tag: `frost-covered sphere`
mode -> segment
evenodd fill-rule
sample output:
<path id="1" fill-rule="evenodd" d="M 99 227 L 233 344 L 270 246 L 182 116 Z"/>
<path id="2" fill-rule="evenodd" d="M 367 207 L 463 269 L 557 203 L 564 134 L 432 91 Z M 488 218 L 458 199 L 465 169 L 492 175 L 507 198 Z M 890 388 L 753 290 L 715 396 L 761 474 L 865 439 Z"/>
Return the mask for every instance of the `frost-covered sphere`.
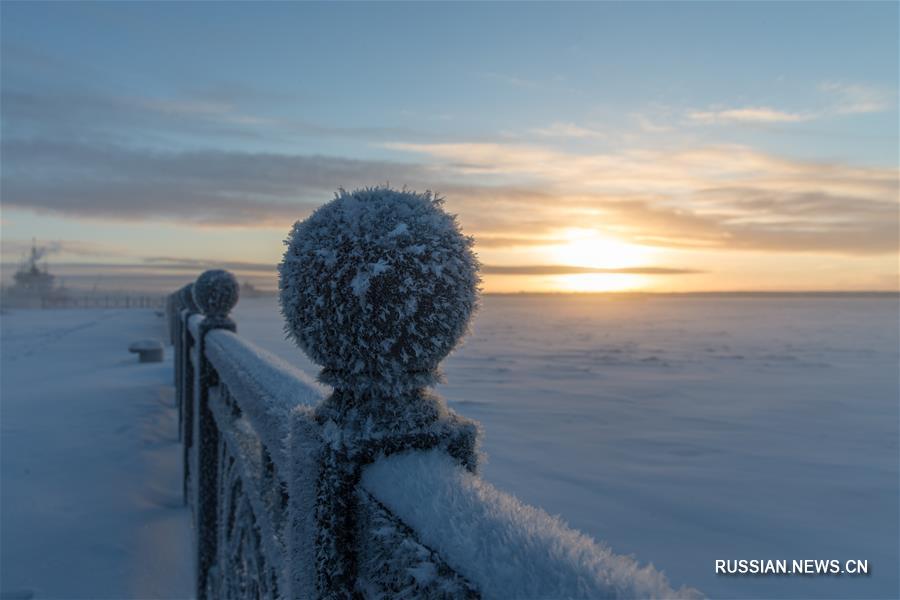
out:
<path id="1" fill-rule="evenodd" d="M 204 271 L 193 284 L 193 297 L 196 304 L 205 316 L 212 318 L 225 318 L 238 301 L 239 295 L 239 285 L 234 275 L 227 271 L 218 269 Z"/>
<path id="2" fill-rule="evenodd" d="M 285 243 L 287 248 L 279 268 L 280 301 L 287 332 L 313 360 L 324 367 L 319 379 L 339 389 L 361 392 L 400 393 L 438 381 L 437 367 L 466 331 L 478 299 L 478 262 L 472 250 L 473 239 L 461 233 L 456 217 L 443 211 L 443 200 L 429 192 L 422 194 L 379 187 L 347 192 L 341 189 L 332 201 L 320 207 L 308 219 L 296 223 Z"/>

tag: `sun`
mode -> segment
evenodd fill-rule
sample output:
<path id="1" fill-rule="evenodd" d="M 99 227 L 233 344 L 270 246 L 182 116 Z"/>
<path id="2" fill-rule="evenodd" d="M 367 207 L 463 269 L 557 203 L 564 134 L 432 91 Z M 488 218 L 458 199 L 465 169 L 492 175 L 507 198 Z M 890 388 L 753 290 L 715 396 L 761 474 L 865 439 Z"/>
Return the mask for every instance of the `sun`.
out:
<path id="1" fill-rule="evenodd" d="M 603 235 L 593 229 L 569 228 L 561 233 L 566 242 L 547 247 L 554 264 L 602 269 L 621 269 L 645 265 L 651 258 L 653 251 L 649 248 L 632 244 Z M 556 276 L 556 283 L 560 291 L 585 292 L 623 291 L 641 289 L 648 285 L 647 277 L 638 274 L 618 273 L 586 273 Z"/>
<path id="2" fill-rule="evenodd" d="M 603 235 L 592 229 L 570 228 L 563 231 L 564 243 L 555 245 L 550 248 L 554 262 L 563 265 L 613 269 L 635 267 L 645 264 L 649 258 L 650 248 L 634 245 Z"/>

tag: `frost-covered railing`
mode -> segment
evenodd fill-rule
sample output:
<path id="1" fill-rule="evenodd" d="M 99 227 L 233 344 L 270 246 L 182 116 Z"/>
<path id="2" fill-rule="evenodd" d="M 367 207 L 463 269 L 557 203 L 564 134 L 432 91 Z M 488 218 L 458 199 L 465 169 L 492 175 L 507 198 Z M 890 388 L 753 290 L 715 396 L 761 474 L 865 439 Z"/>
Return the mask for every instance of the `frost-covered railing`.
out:
<path id="1" fill-rule="evenodd" d="M 344 194 L 294 227 L 280 271 L 281 303 L 290 335 L 324 368 L 319 379 L 334 388 L 329 396 L 303 373 L 241 338 L 228 314 L 239 298 L 236 279 L 226 271 L 208 271 L 167 299 L 167 317 L 175 355 L 175 383 L 184 461 L 184 496 L 194 516 L 198 598 L 628 598 L 694 596 L 693 589 L 672 590 L 661 573 L 615 554 L 543 512 L 499 491 L 477 476 L 479 426 L 455 413 L 425 387 L 438 379 L 437 365 L 464 332 L 477 298 L 477 265 L 467 239 L 434 197 L 379 188 Z"/>

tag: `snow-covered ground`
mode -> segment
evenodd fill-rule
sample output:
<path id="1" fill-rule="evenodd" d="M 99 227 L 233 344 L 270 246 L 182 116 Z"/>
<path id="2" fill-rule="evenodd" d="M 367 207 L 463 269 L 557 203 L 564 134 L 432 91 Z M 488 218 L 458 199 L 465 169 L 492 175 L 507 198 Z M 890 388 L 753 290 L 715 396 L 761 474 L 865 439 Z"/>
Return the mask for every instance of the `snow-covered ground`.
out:
<path id="1" fill-rule="evenodd" d="M 24 310 L 5 313 L 0 318 L 0 496 L 0 598 L 187 598 L 193 594 L 190 517 L 181 500 L 180 453 L 172 394 L 171 352 L 163 364 L 139 364 L 136 355 L 127 353 L 128 343 L 146 337 L 163 339 L 162 319 L 149 310 Z"/>
<path id="2" fill-rule="evenodd" d="M 528 296 L 488 296 L 465 346 L 445 362 L 449 383 L 439 388 L 455 409 L 485 424 L 486 479 L 625 553 L 663 569 L 676 587 L 688 583 L 715 597 L 771 597 L 898 598 L 898 302 L 896 298 L 828 298 Z M 2 316 L 0 403 L 0 591 L 4 597 L 188 597 L 191 589 L 190 521 L 180 499 L 178 451 L 171 394 L 171 352 L 163 364 L 140 364 L 125 348 L 134 339 L 163 336 L 161 320 L 150 311 L 18 311 Z M 872 574 L 867 577 L 716 577 L 714 559 L 868 559 Z M 316 370 L 284 337 L 274 298 L 246 298 L 234 312 L 241 334 L 313 374 Z"/>
<path id="3" fill-rule="evenodd" d="M 898 298 L 758 297 L 616 297 L 564 296 L 488 296 L 464 347 L 445 362 L 448 384 L 439 388 L 455 409 L 484 423 L 485 477 L 497 486 L 555 514 L 621 553 L 632 553 L 664 570 L 676 587 L 686 583 L 716 597 L 898 598 Z M 800 576 L 732 577 L 714 575 L 714 559 L 867 559 L 872 573 L 867 577 Z M 273 298 L 242 299 L 235 312 L 239 333 L 312 374 L 317 370 L 282 334 L 282 321 Z"/>

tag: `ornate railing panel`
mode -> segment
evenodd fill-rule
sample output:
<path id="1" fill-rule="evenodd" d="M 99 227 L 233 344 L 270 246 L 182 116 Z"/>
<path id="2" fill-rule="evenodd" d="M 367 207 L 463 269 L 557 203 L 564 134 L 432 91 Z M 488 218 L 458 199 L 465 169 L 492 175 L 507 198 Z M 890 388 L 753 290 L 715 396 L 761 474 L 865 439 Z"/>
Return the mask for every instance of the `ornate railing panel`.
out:
<path id="1" fill-rule="evenodd" d="M 222 383 L 210 389 L 209 405 L 219 431 L 217 510 L 217 556 L 214 571 L 207 581 L 208 595 L 212 598 L 280 598 L 279 590 L 287 590 L 283 560 L 285 553 L 282 498 L 265 481 L 265 449 L 247 420 L 241 416 L 241 412 L 226 386 Z"/>

